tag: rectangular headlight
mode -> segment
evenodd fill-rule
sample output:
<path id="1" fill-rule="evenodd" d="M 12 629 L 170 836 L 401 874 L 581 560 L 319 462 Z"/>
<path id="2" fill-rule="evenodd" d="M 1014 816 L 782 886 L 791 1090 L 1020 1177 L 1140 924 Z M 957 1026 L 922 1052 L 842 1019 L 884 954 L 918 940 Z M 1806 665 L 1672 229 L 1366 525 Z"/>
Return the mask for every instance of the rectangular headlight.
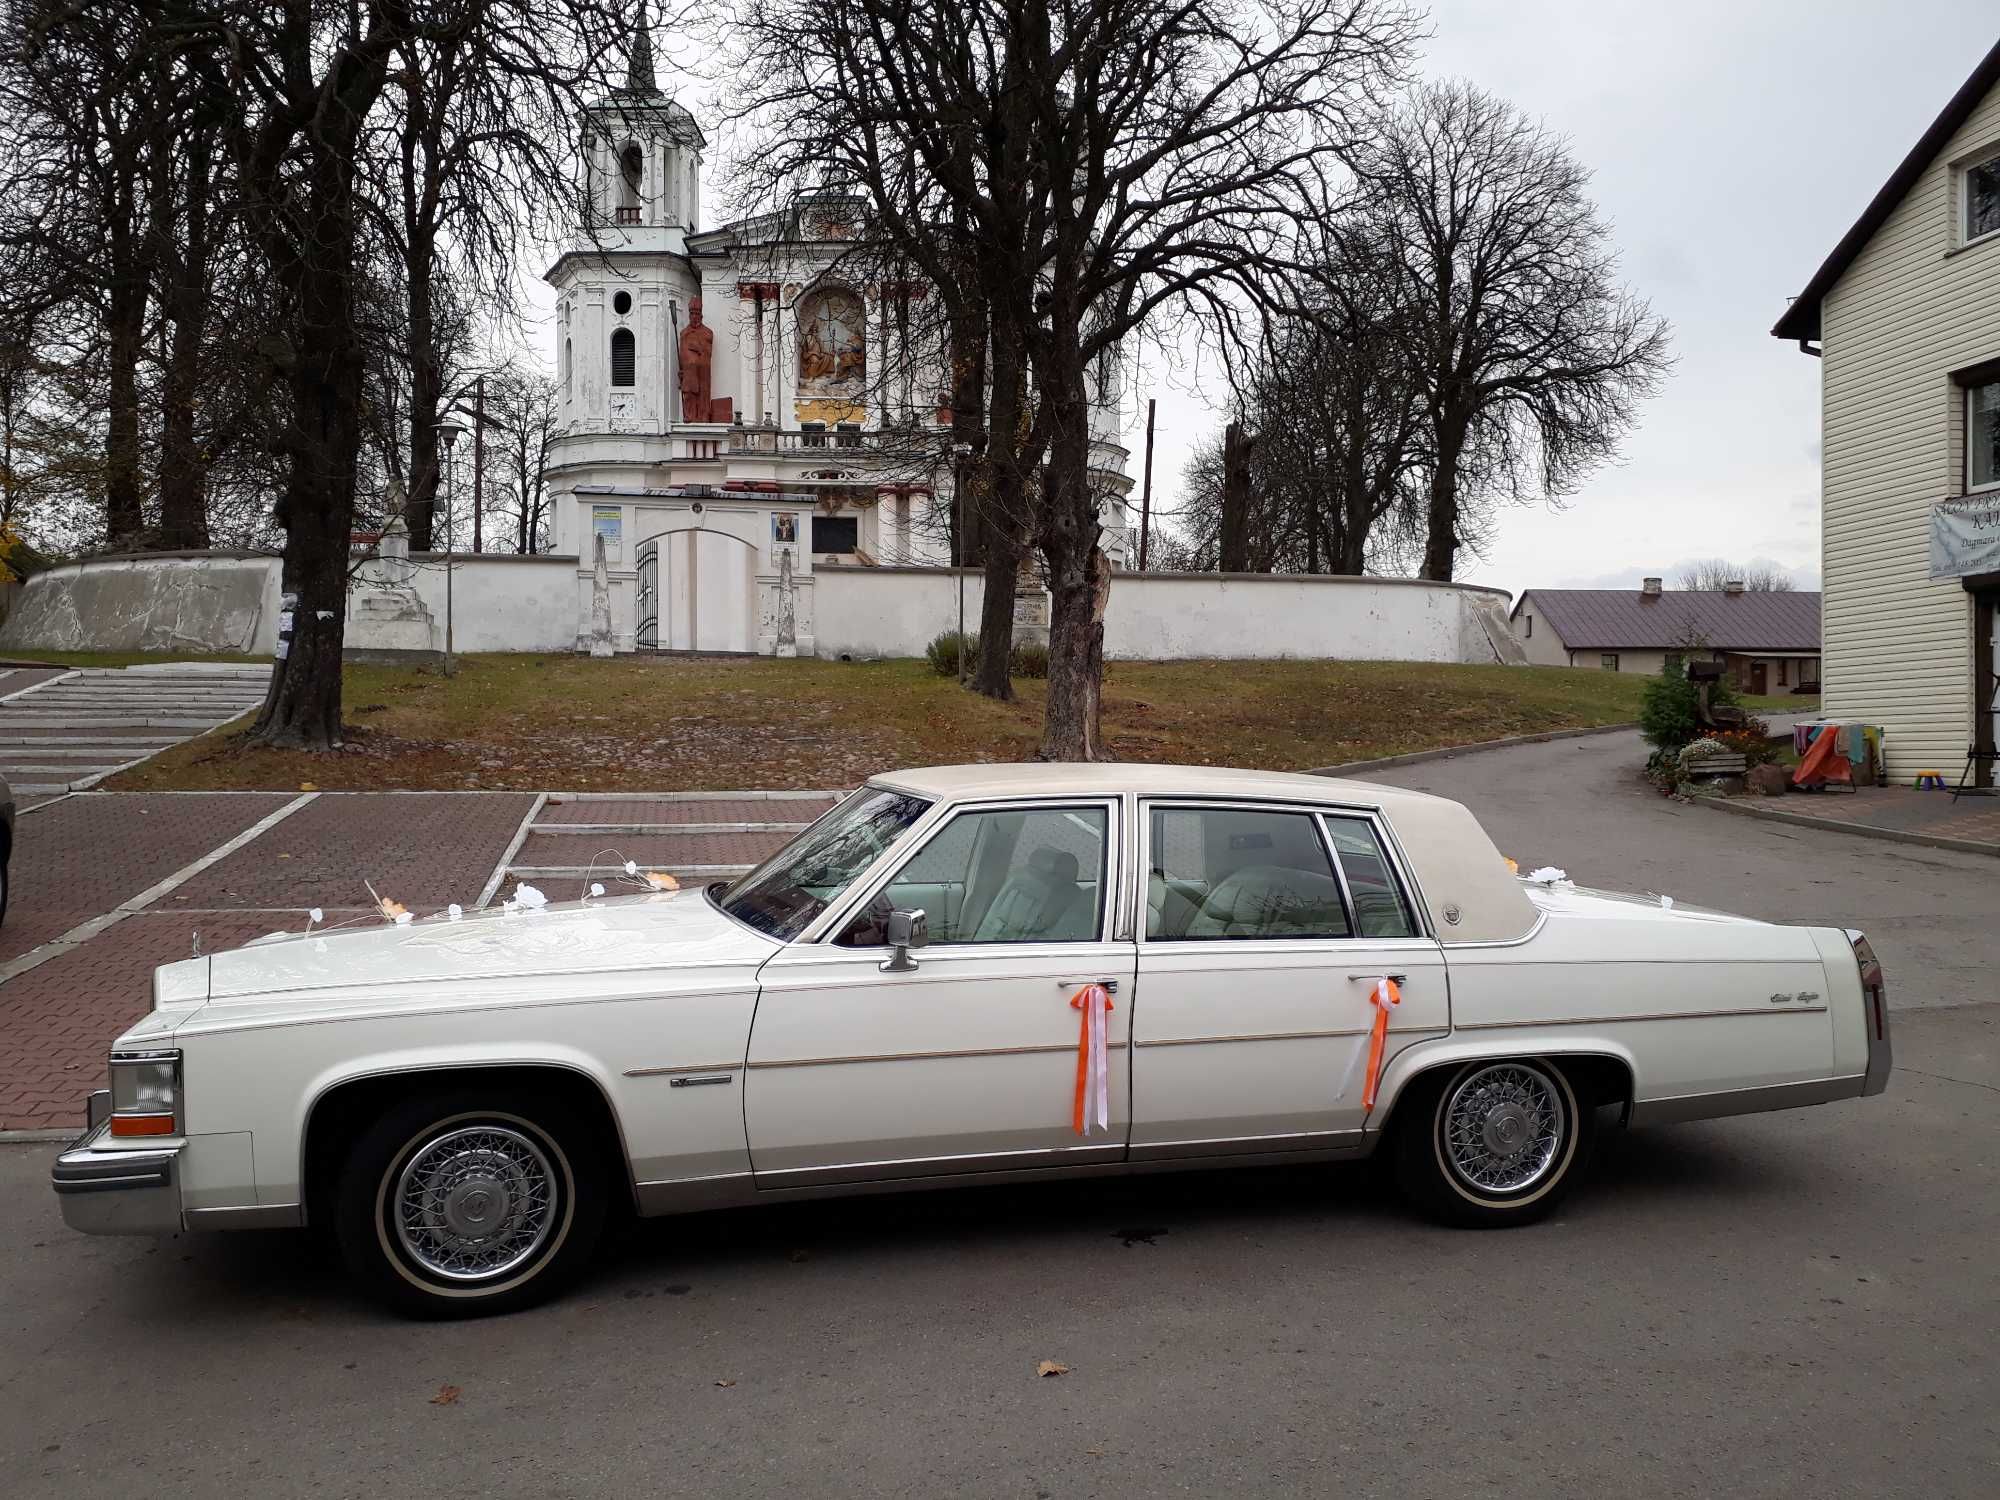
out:
<path id="1" fill-rule="evenodd" d="M 163 1136 L 177 1134 L 181 1053 L 177 1050 L 113 1052 L 109 1068 L 112 1109 L 110 1133 L 113 1137 L 136 1136 Z"/>

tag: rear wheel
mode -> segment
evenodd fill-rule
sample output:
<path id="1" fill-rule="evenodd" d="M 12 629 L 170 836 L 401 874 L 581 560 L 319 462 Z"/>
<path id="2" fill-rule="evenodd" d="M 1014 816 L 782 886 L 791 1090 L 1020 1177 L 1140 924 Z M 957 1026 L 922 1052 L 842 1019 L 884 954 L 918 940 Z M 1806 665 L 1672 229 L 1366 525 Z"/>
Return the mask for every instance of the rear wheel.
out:
<path id="1" fill-rule="evenodd" d="M 557 1292 L 586 1264 L 603 1227 L 607 1174 L 592 1133 L 560 1099 L 512 1096 L 504 1108 L 476 1089 L 408 1099 L 388 1110 L 356 1141 L 336 1189 L 335 1228 L 346 1264 L 372 1295 L 407 1314 L 442 1318 L 476 1316 L 524 1308 Z"/>
<path id="2" fill-rule="evenodd" d="M 1444 1223 L 1488 1229 L 1532 1222 L 1546 1215 L 1561 1201 L 1587 1161 L 1595 1124 L 1595 1112 L 1581 1109 L 1574 1089 L 1560 1068 L 1539 1058 L 1476 1062 L 1419 1079 L 1399 1108 L 1395 1155 L 1399 1186 L 1416 1205 Z"/>

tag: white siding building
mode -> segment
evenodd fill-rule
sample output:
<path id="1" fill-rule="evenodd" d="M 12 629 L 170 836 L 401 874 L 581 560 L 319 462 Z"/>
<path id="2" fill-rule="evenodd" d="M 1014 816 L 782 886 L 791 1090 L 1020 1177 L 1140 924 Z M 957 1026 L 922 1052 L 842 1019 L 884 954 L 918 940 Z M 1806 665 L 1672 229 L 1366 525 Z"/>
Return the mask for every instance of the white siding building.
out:
<path id="1" fill-rule="evenodd" d="M 1972 748 L 1993 751 L 2000 698 L 1994 675 L 1996 601 L 2000 601 L 2000 45 L 1995 45 L 1772 330 L 1823 360 L 1823 705 L 1828 718 L 1882 724 L 1889 773 L 1899 780 L 1934 769 L 1955 778 Z"/>

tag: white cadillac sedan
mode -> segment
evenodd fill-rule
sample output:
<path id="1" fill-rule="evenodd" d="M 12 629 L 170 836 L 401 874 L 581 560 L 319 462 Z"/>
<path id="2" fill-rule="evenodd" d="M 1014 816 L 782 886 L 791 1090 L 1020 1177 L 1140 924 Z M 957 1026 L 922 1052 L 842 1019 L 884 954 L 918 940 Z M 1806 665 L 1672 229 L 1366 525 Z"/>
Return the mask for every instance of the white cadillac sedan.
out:
<path id="1" fill-rule="evenodd" d="M 88 1131 L 53 1167 L 65 1219 L 81 1231 L 148 1233 L 311 1224 L 331 1228 L 357 1278 L 403 1311 L 452 1316 L 516 1308 L 548 1294 L 585 1265 L 609 1215 L 670 1213 L 815 1195 L 1111 1173 L 1342 1159 L 1386 1151 L 1408 1196 L 1436 1218 L 1473 1227 L 1524 1223 L 1547 1213 L 1578 1176 L 1605 1105 L 1636 1125 L 1784 1108 L 1882 1092 L 1891 1066 L 1882 973 L 1859 932 L 1768 924 L 1639 896 L 1579 890 L 1553 872 L 1519 879 L 1465 807 L 1429 795 L 1313 776 L 1154 766 L 995 765 L 905 771 L 873 780 L 736 883 L 271 939 L 158 969 L 151 1013 L 116 1041 Z"/>

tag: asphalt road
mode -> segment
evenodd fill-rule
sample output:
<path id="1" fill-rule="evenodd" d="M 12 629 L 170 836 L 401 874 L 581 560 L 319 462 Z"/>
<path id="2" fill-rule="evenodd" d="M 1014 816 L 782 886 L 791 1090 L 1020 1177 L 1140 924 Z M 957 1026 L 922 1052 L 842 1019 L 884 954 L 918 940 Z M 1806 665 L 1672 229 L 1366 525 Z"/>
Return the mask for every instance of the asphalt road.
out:
<path id="1" fill-rule="evenodd" d="M 1408 767 L 1394 778 L 1467 795 L 1518 859 L 1562 864 L 1579 877 L 1796 919 L 1858 921 L 1880 937 L 1892 972 L 1898 1071 L 1881 1099 L 1611 1137 L 1588 1185 L 1548 1224 L 1498 1235 L 1443 1232 L 1412 1221 L 1363 1169 L 1270 1171 L 856 1200 L 642 1224 L 567 1301 L 508 1319 L 439 1327 L 395 1322 L 354 1299 L 315 1243 L 299 1235 L 96 1241 L 65 1232 L 44 1183 L 51 1147 L 0 1147 L 0 1487 L 9 1495 L 620 1495 L 629 1493 L 1109 1496 L 1166 1494 L 1991 1495 L 2000 1471 L 2000 1006 L 1968 1004 L 1995 963 L 1996 864 L 1672 807 L 1621 785 L 1615 738 Z"/>

